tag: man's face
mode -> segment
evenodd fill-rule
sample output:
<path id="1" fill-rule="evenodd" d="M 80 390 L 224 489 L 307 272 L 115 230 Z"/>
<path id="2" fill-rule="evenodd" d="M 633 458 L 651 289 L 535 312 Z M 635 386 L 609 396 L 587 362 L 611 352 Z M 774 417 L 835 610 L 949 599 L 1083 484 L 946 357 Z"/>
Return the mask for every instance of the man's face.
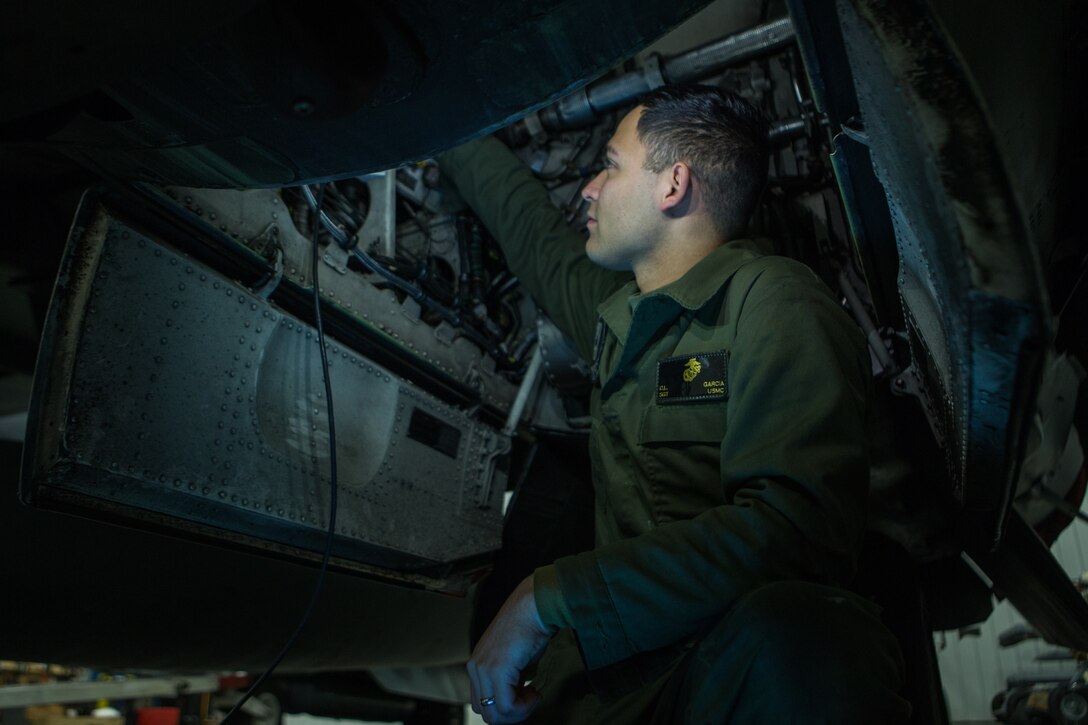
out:
<path id="1" fill-rule="evenodd" d="M 608 145 L 605 167 L 582 191 L 583 198 L 590 202 L 588 227 L 590 235 L 586 247 L 587 256 L 598 265 L 614 270 L 631 270 L 656 244 L 660 236 L 661 216 L 658 211 L 655 199 L 655 188 L 658 175 L 644 168 L 646 150 L 637 133 L 637 124 L 643 107 L 636 107 L 624 117 Z"/>

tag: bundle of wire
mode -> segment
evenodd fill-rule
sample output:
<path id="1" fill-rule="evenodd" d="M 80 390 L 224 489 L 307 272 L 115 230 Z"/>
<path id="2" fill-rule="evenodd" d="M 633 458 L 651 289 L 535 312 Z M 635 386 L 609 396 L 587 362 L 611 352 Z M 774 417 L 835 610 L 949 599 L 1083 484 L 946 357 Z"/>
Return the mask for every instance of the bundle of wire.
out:
<path id="1" fill-rule="evenodd" d="M 254 682 L 223 719 L 222 725 L 227 725 L 282 662 L 311 618 L 323 586 L 329 563 L 334 537 L 337 507 L 337 475 L 336 444 L 333 403 L 328 361 L 324 335 L 320 301 L 318 237 L 319 214 L 315 214 L 311 230 L 312 246 L 312 276 L 314 311 L 318 336 L 317 340 L 321 358 L 327 408 L 330 452 L 330 489 L 329 522 L 320 568 L 310 600 L 294 631 L 273 662 Z M 325 190 L 323 185 L 319 189 L 316 208 L 320 209 Z"/>

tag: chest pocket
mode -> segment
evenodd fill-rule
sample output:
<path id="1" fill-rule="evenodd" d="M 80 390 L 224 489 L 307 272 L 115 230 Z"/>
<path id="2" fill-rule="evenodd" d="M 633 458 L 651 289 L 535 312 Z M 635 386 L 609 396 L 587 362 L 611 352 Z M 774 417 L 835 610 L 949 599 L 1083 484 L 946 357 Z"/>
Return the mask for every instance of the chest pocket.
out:
<path id="1" fill-rule="evenodd" d="M 648 446 L 690 443 L 720 444 L 726 432 L 726 418 L 725 401 L 707 402 L 661 406 L 652 404 L 644 409 L 639 432 L 639 444 Z"/>
<path id="2" fill-rule="evenodd" d="M 663 406 L 652 403 L 644 409 L 639 434 L 639 461 L 646 476 L 651 494 L 654 520 L 659 524 L 670 521 L 690 519 L 714 506 L 726 503 L 720 481 L 720 446 L 726 432 L 726 404 L 724 400 Z"/>

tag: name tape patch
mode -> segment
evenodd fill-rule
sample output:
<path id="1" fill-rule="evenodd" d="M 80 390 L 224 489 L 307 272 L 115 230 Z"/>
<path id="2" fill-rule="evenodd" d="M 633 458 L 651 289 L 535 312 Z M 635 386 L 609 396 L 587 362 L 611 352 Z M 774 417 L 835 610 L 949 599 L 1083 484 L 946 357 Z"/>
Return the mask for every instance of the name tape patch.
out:
<path id="1" fill-rule="evenodd" d="M 726 352 L 718 352 L 696 353 L 664 359 L 658 362 L 656 400 L 657 404 L 689 403 L 699 401 L 723 400 L 727 397 L 727 377 Z"/>

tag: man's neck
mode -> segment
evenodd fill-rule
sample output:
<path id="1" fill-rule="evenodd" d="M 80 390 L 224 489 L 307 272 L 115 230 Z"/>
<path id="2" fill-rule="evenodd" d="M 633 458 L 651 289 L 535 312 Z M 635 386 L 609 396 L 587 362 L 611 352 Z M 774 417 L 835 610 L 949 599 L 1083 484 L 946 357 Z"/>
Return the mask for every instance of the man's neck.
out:
<path id="1" fill-rule="evenodd" d="M 639 291 L 643 294 L 654 291 L 679 279 L 700 261 L 724 243 L 714 230 L 705 226 L 675 225 L 654 249 L 643 258 L 633 265 L 633 271 Z"/>

